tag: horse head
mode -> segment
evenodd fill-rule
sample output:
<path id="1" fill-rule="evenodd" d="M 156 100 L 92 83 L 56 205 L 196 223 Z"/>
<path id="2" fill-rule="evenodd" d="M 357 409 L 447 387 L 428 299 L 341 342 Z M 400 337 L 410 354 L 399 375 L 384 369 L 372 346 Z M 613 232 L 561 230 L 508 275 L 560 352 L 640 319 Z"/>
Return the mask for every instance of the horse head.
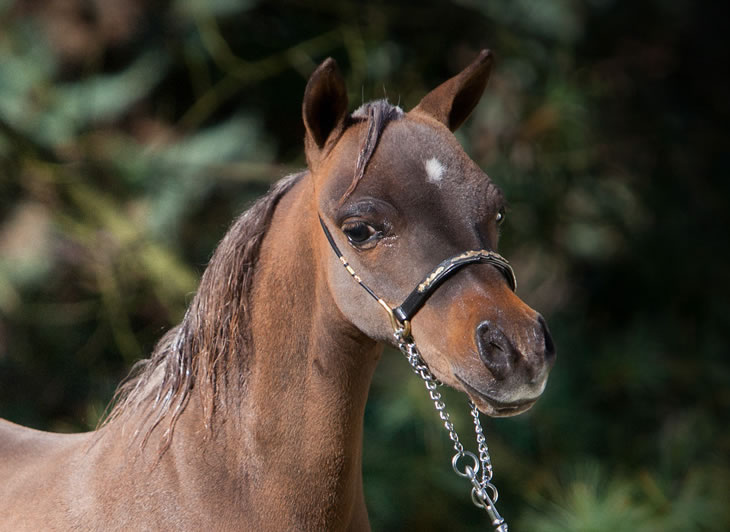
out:
<path id="1" fill-rule="evenodd" d="M 409 329 L 430 369 L 443 382 L 466 393 L 482 412 L 494 416 L 514 415 L 528 409 L 542 393 L 556 352 L 544 318 L 515 295 L 512 270 L 496 252 L 506 202 L 500 190 L 464 151 L 453 134 L 475 108 L 486 86 L 492 62 L 491 54 L 484 50 L 468 68 L 427 94 L 415 108 L 406 113 L 384 101 L 370 102 L 349 115 L 346 85 L 334 61 L 328 58 L 312 75 L 305 90 L 303 109 L 306 155 L 314 186 L 314 205 L 334 249 L 349 263 L 350 273 L 344 268 L 321 233 L 315 234 L 318 265 L 324 270 L 331 298 L 341 318 L 352 326 L 354 333 L 393 345 L 393 318 L 381 307 L 395 308 L 410 295 L 428 291 L 407 316 Z M 493 260 L 474 260 L 446 278 L 443 269 L 469 255 Z M 354 274 L 370 290 L 370 295 L 353 281 Z M 371 295 L 382 298 L 381 306 Z"/>

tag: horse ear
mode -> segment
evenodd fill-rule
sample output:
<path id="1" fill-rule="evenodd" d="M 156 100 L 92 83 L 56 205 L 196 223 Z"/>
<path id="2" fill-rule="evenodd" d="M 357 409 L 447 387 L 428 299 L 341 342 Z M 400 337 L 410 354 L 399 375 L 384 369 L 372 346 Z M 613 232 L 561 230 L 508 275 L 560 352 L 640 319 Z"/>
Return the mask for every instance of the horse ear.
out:
<path id="1" fill-rule="evenodd" d="M 477 58 L 467 67 L 463 71 L 442 84 L 427 94 L 413 111 L 419 111 L 429 115 L 446 125 L 451 131 L 455 131 L 469 116 L 479 101 L 486 86 L 492 66 L 493 56 L 489 50 L 482 50 Z"/>
<path id="2" fill-rule="evenodd" d="M 302 112 L 306 131 L 305 144 L 307 152 L 314 148 L 321 152 L 332 133 L 342 128 L 348 108 L 348 101 L 345 83 L 335 60 L 330 57 L 325 60 L 312 74 L 305 88 Z"/>

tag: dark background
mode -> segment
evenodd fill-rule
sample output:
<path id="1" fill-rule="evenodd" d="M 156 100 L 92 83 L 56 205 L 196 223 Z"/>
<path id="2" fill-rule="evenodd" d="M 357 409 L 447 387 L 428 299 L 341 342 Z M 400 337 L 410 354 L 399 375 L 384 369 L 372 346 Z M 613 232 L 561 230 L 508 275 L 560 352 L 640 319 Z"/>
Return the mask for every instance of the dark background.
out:
<path id="1" fill-rule="evenodd" d="M 234 216 L 285 173 L 303 166 L 300 102 L 307 76 L 326 55 L 335 56 L 346 76 L 352 105 L 385 95 L 409 110 L 431 88 L 460 70 L 485 46 L 497 53 L 496 68 L 481 104 L 458 135 L 469 153 L 504 190 L 511 203 L 500 249 L 516 266 L 522 298 L 546 315 L 558 347 L 558 360 L 543 398 L 527 415 L 485 422 L 504 513 L 515 531 L 673 531 L 730 529 L 730 463 L 728 334 L 728 127 L 729 109 L 727 17 L 719 2 L 598 0 L 405 2 L 176 0 L 172 2 L 51 0 L 0 3 L 0 417 L 55 432 L 93 429 L 120 379 L 182 315 L 213 248 Z M 469 503 L 468 488 L 449 470 L 449 445 L 423 389 L 400 355 L 391 351 L 378 368 L 366 415 L 364 479 L 374 530 L 476 530 L 486 528 L 486 517 Z M 470 440 L 469 416 L 459 394 L 446 394 L 464 438 Z"/>

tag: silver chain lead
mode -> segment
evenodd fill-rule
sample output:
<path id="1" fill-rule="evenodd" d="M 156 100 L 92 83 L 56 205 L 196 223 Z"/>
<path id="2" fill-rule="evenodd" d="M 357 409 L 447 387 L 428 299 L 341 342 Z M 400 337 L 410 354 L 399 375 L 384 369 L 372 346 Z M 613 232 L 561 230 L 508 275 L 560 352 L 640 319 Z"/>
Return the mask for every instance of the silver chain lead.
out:
<path id="1" fill-rule="evenodd" d="M 423 360 L 412 337 L 402 330 L 397 330 L 394 334 L 398 348 L 406 357 L 414 372 L 423 380 L 430 397 L 456 451 L 452 459 L 452 466 L 456 474 L 469 480 L 472 486 L 471 497 L 474 504 L 478 507 L 486 511 L 493 527 L 496 532 L 508 532 L 508 526 L 497 510 L 495 505 L 499 496 L 497 489 L 492 482 L 493 470 L 484 432 L 480 422 L 478 409 L 473 402 L 469 401 L 477 442 L 478 458 L 472 452 L 465 450 L 456 431 L 440 392 L 437 389 L 440 383 L 430 370 Z M 458 465 L 463 458 L 467 458 L 472 461 L 472 465 L 465 464 L 461 470 Z M 476 476 L 481 469 L 481 477 Z"/>

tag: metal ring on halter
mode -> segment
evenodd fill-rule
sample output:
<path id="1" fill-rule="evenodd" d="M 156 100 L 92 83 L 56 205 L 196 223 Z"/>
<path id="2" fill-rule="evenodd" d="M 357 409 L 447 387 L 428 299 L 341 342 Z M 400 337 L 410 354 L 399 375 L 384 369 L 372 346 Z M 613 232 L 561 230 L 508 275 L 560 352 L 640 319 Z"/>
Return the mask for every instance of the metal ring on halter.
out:
<path id="1" fill-rule="evenodd" d="M 497 502 L 499 498 L 499 493 L 495 485 L 490 482 L 488 482 L 484 485 L 484 489 L 489 490 L 492 492 L 490 497 L 493 503 Z"/>
<path id="2" fill-rule="evenodd" d="M 479 460 L 472 452 L 468 451 L 463 451 L 463 452 L 455 454 L 452 459 L 452 466 L 456 474 L 464 478 L 474 478 L 476 474 L 479 470 Z M 458 465 L 460 459 L 465 456 L 471 458 L 473 461 L 474 466 L 465 465 L 464 471 L 459 470 Z"/>
<path id="3" fill-rule="evenodd" d="M 387 312 L 392 326 L 394 331 L 394 334 L 399 335 L 405 338 L 410 336 L 411 328 L 410 320 L 405 320 L 401 322 L 396 316 L 394 311 L 385 301 L 378 297 L 377 301 Z"/>

